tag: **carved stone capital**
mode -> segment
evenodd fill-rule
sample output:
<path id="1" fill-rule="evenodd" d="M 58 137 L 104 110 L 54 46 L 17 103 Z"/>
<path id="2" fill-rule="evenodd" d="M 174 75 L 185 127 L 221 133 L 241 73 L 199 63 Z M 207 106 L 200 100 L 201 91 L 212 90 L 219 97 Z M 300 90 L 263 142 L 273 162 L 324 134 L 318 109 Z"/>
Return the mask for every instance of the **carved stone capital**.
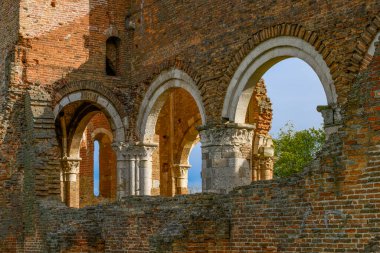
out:
<path id="1" fill-rule="evenodd" d="M 140 144 L 140 143 L 136 145 L 130 145 L 125 148 L 123 152 L 124 156 L 131 158 L 132 157 L 137 157 L 141 160 L 149 160 L 154 152 L 158 145 L 154 143 L 144 144 Z"/>
<path id="2" fill-rule="evenodd" d="M 202 126 L 198 128 L 200 134 L 202 145 L 203 147 L 212 146 L 222 146 L 226 145 L 233 146 L 251 145 L 254 131 L 255 127 L 254 125 L 244 124 L 236 124 L 231 123 L 216 127 L 212 127 Z"/>
<path id="3" fill-rule="evenodd" d="M 175 173 L 177 178 L 187 178 L 188 176 L 188 171 L 191 167 L 191 165 L 185 164 L 176 164 L 174 165 L 175 169 Z"/>
<path id="4" fill-rule="evenodd" d="M 253 147 L 253 154 L 256 155 L 266 157 L 273 157 L 274 155 L 274 148 L 273 141 L 271 137 L 267 135 L 266 136 L 262 135 L 256 135 Z"/>
<path id="5" fill-rule="evenodd" d="M 111 145 L 112 148 L 116 153 L 121 152 L 127 147 L 128 147 L 128 143 L 120 142 L 113 142 Z"/>
<path id="6" fill-rule="evenodd" d="M 63 178 L 64 181 L 70 181 L 75 182 L 79 173 L 80 169 L 80 163 L 81 159 L 79 158 L 75 158 L 65 157 L 61 159 L 62 170 Z"/>

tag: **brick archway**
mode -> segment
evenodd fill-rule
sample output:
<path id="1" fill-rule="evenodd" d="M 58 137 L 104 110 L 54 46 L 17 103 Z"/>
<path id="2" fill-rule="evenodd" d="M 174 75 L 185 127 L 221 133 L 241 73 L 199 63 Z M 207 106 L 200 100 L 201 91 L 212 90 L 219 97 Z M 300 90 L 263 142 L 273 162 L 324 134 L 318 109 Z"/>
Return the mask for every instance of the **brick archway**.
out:
<path id="1" fill-rule="evenodd" d="M 291 36 L 280 36 L 266 40 L 255 47 L 241 62 L 234 73 L 229 84 L 224 102 L 222 114 L 223 118 L 228 118 L 231 122 L 240 123 L 244 123 L 249 102 L 255 86 L 265 72 L 274 65 L 285 58 L 295 57 L 302 59 L 312 67 L 320 79 L 326 94 L 327 100 L 330 106 L 334 108 L 337 103 L 337 96 L 333 79 L 329 67 L 322 54 L 317 51 L 313 45 L 300 38 Z"/>
<path id="2" fill-rule="evenodd" d="M 173 69 L 161 73 L 152 83 L 149 88 L 140 107 L 137 122 L 137 133 L 141 142 L 146 143 L 152 142 L 153 136 L 155 131 L 155 127 L 159 113 L 167 97 L 169 90 L 176 88 L 181 88 L 188 92 L 194 99 L 198 107 L 203 124 L 206 124 L 206 113 L 200 91 L 191 77 L 181 70 Z"/>
<path id="3" fill-rule="evenodd" d="M 117 100 L 113 102 L 103 95 L 93 90 L 79 90 L 68 93 L 60 98 L 54 108 L 54 120 L 60 123 L 60 127 L 63 133 L 62 144 L 62 153 L 61 162 L 62 166 L 61 173 L 61 198 L 70 207 L 80 207 L 79 194 L 79 180 L 81 165 L 81 143 L 84 132 L 88 124 L 99 111 L 103 113 L 109 124 L 110 129 L 112 133 L 113 144 L 110 144 L 110 148 L 115 145 L 120 147 L 125 141 L 125 131 L 128 122 L 126 117 L 122 118 L 119 113 L 114 104 Z M 71 105 L 75 107 L 78 103 L 82 106 L 73 110 L 78 112 L 71 114 L 70 124 L 67 132 L 66 127 L 66 121 L 63 114 L 60 117 L 60 112 L 65 112 L 66 108 L 70 112 Z M 116 188 L 122 184 L 119 176 L 123 167 L 123 163 L 118 159 L 116 162 L 116 171 L 117 177 Z M 116 153 L 117 157 L 120 154 Z"/>
<path id="4" fill-rule="evenodd" d="M 102 110 L 105 114 L 109 120 L 113 131 L 113 138 L 114 142 L 119 143 L 125 143 L 125 130 L 128 126 L 127 125 L 128 121 L 125 116 L 123 120 L 114 105 L 113 102 L 109 101 L 106 97 L 94 91 L 87 90 L 83 90 L 70 93 L 60 99 L 54 108 L 54 116 L 56 120 L 60 111 L 66 106 L 72 103 L 80 101 L 86 101 L 96 105 Z M 79 148 L 78 151 L 75 147 L 79 147 L 80 137 L 75 138 L 75 133 L 71 146 L 78 154 L 79 157 Z M 80 136 L 81 129 L 76 130 Z M 74 156 L 74 153 L 70 154 Z"/>

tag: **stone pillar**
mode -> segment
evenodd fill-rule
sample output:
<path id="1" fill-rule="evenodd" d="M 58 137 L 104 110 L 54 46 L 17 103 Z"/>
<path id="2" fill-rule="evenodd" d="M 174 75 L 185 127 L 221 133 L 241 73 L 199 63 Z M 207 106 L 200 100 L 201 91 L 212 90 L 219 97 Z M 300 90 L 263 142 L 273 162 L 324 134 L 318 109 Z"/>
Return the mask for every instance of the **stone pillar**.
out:
<path id="1" fill-rule="evenodd" d="M 326 139 L 328 139 L 330 135 L 337 132 L 342 123 L 340 108 L 335 105 L 329 105 L 325 106 L 317 106 L 317 111 L 321 113 L 324 120 L 324 127 L 326 135 Z"/>
<path id="2" fill-rule="evenodd" d="M 112 147 L 116 154 L 117 160 L 117 167 L 116 165 L 117 173 L 117 187 L 116 185 L 117 193 L 117 199 L 120 199 L 130 194 L 127 188 L 127 181 L 129 181 L 129 176 L 127 173 L 127 161 L 123 153 L 123 149 L 125 148 L 125 144 L 123 143 L 114 143 L 113 142 Z"/>
<path id="3" fill-rule="evenodd" d="M 79 177 L 80 163 L 81 159 L 79 158 L 75 158 L 65 157 L 61 159 L 62 169 L 61 178 L 62 184 L 64 188 L 64 200 L 67 206 L 79 208 Z"/>
<path id="4" fill-rule="evenodd" d="M 174 166 L 176 181 L 176 194 L 188 194 L 188 170 L 189 170 L 191 166 L 190 165 L 176 164 Z"/>
<path id="5" fill-rule="evenodd" d="M 200 134 L 202 146 L 202 157 L 203 161 L 202 170 L 202 191 L 207 192 L 211 192 L 226 193 L 230 191 L 235 187 L 250 184 L 252 180 L 251 155 L 253 133 L 254 129 L 254 125 L 229 123 L 221 126 L 203 126 L 198 128 Z"/>
<path id="6" fill-rule="evenodd" d="M 140 195 L 151 195 L 152 187 L 153 183 L 152 172 L 153 168 L 152 167 L 152 155 L 154 151 L 157 147 L 159 145 L 155 144 L 142 144 L 142 146 L 140 146 L 140 150 L 141 150 L 139 155 L 140 165 L 140 178 L 141 190 Z"/>
<path id="7" fill-rule="evenodd" d="M 127 166 L 127 176 L 128 174 L 127 181 L 127 186 L 129 195 L 136 195 L 136 179 L 135 175 L 136 169 L 136 157 L 134 153 L 133 152 L 129 152 L 131 153 L 124 155 L 126 156 Z"/>
<path id="8" fill-rule="evenodd" d="M 269 180 L 273 178 L 274 156 L 274 147 L 272 139 L 268 136 L 258 135 L 254 137 L 252 156 L 252 180 L 254 181 L 265 180 Z"/>
<path id="9" fill-rule="evenodd" d="M 152 154 L 158 144 L 138 144 L 136 145 L 132 145 L 125 148 L 123 154 L 125 158 L 126 162 L 126 172 L 127 178 L 126 182 L 125 191 L 128 195 L 151 195 L 152 185 Z"/>

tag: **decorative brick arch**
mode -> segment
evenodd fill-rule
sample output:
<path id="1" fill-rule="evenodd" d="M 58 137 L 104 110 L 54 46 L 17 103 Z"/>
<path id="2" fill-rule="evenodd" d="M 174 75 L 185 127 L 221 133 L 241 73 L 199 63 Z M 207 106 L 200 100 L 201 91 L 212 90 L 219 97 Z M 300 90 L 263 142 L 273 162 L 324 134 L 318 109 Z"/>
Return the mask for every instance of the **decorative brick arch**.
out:
<path id="1" fill-rule="evenodd" d="M 186 73 L 177 69 L 172 69 L 163 72 L 154 80 L 147 91 L 140 107 L 137 122 L 137 129 L 140 140 L 144 143 L 152 142 L 153 136 L 155 132 L 155 126 L 161 109 L 165 102 L 168 95 L 169 95 L 168 91 L 175 88 L 181 88 L 187 91 L 193 98 L 198 107 L 201 117 L 203 125 L 206 123 L 206 114 L 201 94 L 194 80 Z"/>
<path id="2" fill-rule="evenodd" d="M 333 107 L 337 104 L 337 97 L 334 82 L 334 72 L 337 68 L 331 68 L 334 64 L 334 54 L 329 51 L 318 38 L 315 32 L 306 31 L 303 27 L 296 25 L 283 24 L 263 30 L 254 35 L 239 51 L 235 56 L 226 73 L 226 77 L 230 81 L 224 102 L 222 116 L 233 122 L 244 122 L 246 110 L 255 85 L 258 82 L 265 71 L 278 62 L 289 57 L 296 57 L 302 59 L 312 67 L 317 74 L 323 85 L 329 105 Z"/>
<path id="3" fill-rule="evenodd" d="M 119 114 L 121 118 L 126 119 L 127 113 L 125 112 L 123 104 L 120 101 L 114 94 L 114 93 L 99 82 L 91 80 L 82 80 L 80 81 L 75 81 L 68 83 L 64 83 L 58 86 L 58 87 L 54 92 L 53 107 L 55 107 L 57 103 L 63 99 L 63 97 L 67 96 L 72 93 L 80 91 L 87 91 L 85 90 L 96 92 L 94 93 L 100 94 L 104 97 L 109 101 L 111 101 L 113 105 Z"/>
<path id="4" fill-rule="evenodd" d="M 349 68 L 351 72 L 356 73 L 360 70 L 366 69 L 371 60 L 375 50 L 375 41 L 379 41 L 380 31 L 380 16 L 375 16 L 368 25 L 363 32 L 358 40 L 351 59 L 349 63 Z"/>
<path id="5" fill-rule="evenodd" d="M 119 143 L 125 142 L 125 131 L 128 127 L 128 120 L 126 114 L 122 108 L 121 104 L 115 96 L 113 95 L 101 85 L 95 82 L 76 82 L 66 86 L 59 92 L 55 95 L 54 117 L 56 118 L 61 110 L 66 106 L 72 103 L 80 101 L 87 101 L 99 107 L 109 120 L 113 133 L 113 138 L 114 142 Z M 71 146 L 79 146 L 80 139 L 78 134 L 78 138 L 74 138 Z M 81 128 L 74 132 L 81 132 Z M 90 120 L 87 117 L 85 121 Z M 75 149 L 76 153 L 80 151 Z"/>

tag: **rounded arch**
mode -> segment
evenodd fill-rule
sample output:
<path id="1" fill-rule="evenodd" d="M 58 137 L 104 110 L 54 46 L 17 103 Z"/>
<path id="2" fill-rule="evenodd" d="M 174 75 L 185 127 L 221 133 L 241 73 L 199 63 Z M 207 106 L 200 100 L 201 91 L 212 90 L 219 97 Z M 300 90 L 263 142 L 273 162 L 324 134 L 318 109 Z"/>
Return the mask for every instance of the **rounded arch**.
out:
<path id="1" fill-rule="evenodd" d="M 70 94 L 74 94 L 80 92 L 89 92 L 89 94 L 83 94 L 86 95 L 91 95 L 91 92 L 95 94 L 93 100 L 96 100 L 95 96 L 96 97 L 99 95 L 103 96 L 107 101 L 112 101 L 112 104 L 127 126 L 128 121 L 127 114 L 125 110 L 123 105 L 115 94 L 105 86 L 101 83 L 96 81 L 90 80 L 78 80 L 80 81 L 75 81 L 67 83 L 63 82 L 58 83 L 55 85 L 53 105 L 57 109 L 56 105 L 60 103 L 64 98 L 70 96 Z M 58 113 L 54 110 L 55 115 Z"/>
<path id="2" fill-rule="evenodd" d="M 330 70 L 323 57 L 313 46 L 304 40 L 297 37 L 289 36 L 281 36 L 266 40 L 254 48 L 242 61 L 235 72 L 229 84 L 224 102 L 222 116 L 233 122 L 240 123 L 244 123 L 249 102 L 255 86 L 259 81 L 262 76 L 267 70 L 280 61 L 292 57 L 296 57 L 301 59 L 310 65 L 315 71 L 323 85 L 329 105 L 335 105 L 337 102 L 337 97 L 333 79 L 330 73 Z"/>
<path id="3" fill-rule="evenodd" d="M 186 131 L 181 141 L 178 152 L 178 156 L 176 158 L 176 163 L 184 165 L 189 165 L 189 156 L 194 145 L 200 141 L 199 133 L 197 129 L 196 130 L 196 126 L 198 126 L 202 123 L 200 119 L 196 121 L 186 130 Z"/>
<path id="4" fill-rule="evenodd" d="M 137 123 L 137 133 L 141 141 L 145 143 L 151 142 L 154 134 L 155 134 L 155 127 L 160 111 L 166 100 L 170 90 L 177 88 L 181 88 L 188 92 L 193 98 L 199 110 L 203 124 L 206 124 L 206 114 L 201 94 L 193 79 L 189 75 L 182 71 L 177 69 L 172 69 L 161 73 L 153 82 L 150 86 L 142 102 L 139 112 Z"/>
<path id="5" fill-rule="evenodd" d="M 361 35 L 357 40 L 356 46 L 353 52 L 353 54 L 349 63 L 350 68 L 349 69 L 351 72 L 356 73 L 360 70 L 364 70 L 369 64 L 371 60 L 375 50 L 375 42 L 379 41 L 380 31 L 380 16 L 378 15 L 371 19 L 369 23 L 363 30 L 364 30 Z"/>
<path id="6" fill-rule="evenodd" d="M 88 123 L 94 115 L 100 111 L 103 112 L 108 119 L 112 129 L 113 133 L 113 138 L 114 142 L 120 143 L 125 142 L 125 130 L 127 126 L 127 122 L 126 118 L 122 119 L 112 102 L 102 95 L 96 92 L 87 90 L 75 91 L 77 92 L 70 93 L 62 97 L 54 107 L 54 115 L 56 121 L 60 112 L 67 106 L 73 103 L 78 102 L 86 102 L 93 106 L 99 110 L 83 110 L 83 113 L 78 115 L 82 117 L 78 120 L 73 133 L 69 148 L 69 153 L 70 157 L 75 157 L 79 158 L 80 147 L 80 143 L 83 132 Z"/>
<path id="7" fill-rule="evenodd" d="M 107 136 L 111 143 L 112 143 L 113 139 L 113 133 L 108 130 L 104 128 L 97 128 L 92 132 L 91 136 L 92 140 L 96 141 L 95 140 L 99 137 L 97 136 L 101 136 L 103 135 Z"/>

